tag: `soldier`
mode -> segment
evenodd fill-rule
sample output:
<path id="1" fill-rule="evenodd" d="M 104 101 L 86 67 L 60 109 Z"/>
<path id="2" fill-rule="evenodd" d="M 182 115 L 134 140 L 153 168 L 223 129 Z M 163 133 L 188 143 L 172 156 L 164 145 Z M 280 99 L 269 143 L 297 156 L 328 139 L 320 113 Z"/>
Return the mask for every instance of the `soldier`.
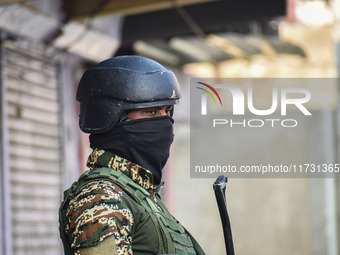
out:
<path id="1" fill-rule="evenodd" d="M 64 200 L 59 210 L 60 232 L 66 254 L 195 254 L 204 255 L 203 250 L 190 234 L 169 212 L 162 202 L 159 191 L 162 186 L 162 170 L 169 156 L 169 150 L 173 140 L 173 107 L 178 101 L 180 97 L 179 85 L 173 72 L 153 60 L 138 56 L 119 56 L 102 62 L 83 74 L 77 92 L 77 99 L 80 103 L 80 129 L 86 133 L 90 133 L 90 145 L 93 150 L 87 162 L 89 168 L 64 194 Z"/>

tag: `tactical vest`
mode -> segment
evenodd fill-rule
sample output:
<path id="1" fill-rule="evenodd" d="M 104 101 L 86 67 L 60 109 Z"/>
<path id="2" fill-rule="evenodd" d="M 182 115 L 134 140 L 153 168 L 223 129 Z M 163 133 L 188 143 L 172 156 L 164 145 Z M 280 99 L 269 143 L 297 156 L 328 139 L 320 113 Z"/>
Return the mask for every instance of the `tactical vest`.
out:
<path id="1" fill-rule="evenodd" d="M 125 204 L 129 205 L 129 209 L 132 211 L 133 215 L 139 214 L 145 214 L 150 217 L 157 233 L 158 241 L 158 254 L 206 255 L 195 239 L 191 235 L 170 213 L 162 202 L 157 188 L 154 193 L 157 203 L 152 200 L 149 192 L 145 189 L 137 184 L 130 178 L 124 174 L 113 169 L 105 167 L 87 171 L 79 177 L 79 181 L 74 183 L 69 189 L 64 192 L 64 200 L 59 211 L 60 233 L 63 242 L 65 253 L 67 255 L 74 253 L 64 230 L 67 223 L 66 212 L 69 201 L 79 193 L 85 185 L 96 180 L 109 180 L 120 187 L 124 191 L 122 199 Z M 155 243 L 154 236 L 144 233 L 142 243 L 141 241 L 139 247 L 143 250 L 147 251 L 149 247 L 140 247 L 143 244 Z M 140 253 L 134 250 L 134 236 L 132 236 L 132 247 L 134 255 Z M 138 222 L 133 223 L 138 225 Z"/>

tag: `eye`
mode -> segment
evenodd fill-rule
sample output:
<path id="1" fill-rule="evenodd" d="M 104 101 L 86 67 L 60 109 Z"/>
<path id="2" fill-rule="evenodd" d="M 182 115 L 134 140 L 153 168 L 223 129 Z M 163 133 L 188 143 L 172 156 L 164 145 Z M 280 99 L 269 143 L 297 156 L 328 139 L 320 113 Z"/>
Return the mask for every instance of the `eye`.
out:
<path id="1" fill-rule="evenodd" d="M 167 107 L 165 111 L 167 115 L 170 115 L 173 108 L 173 106 L 168 106 L 170 107 Z"/>
<path id="2" fill-rule="evenodd" d="M 153 109 L 147 109 L 149 110 L 145 110 L 144 112 L 149 115 L 153 115 L 157 114 L 157 110 Z"/>

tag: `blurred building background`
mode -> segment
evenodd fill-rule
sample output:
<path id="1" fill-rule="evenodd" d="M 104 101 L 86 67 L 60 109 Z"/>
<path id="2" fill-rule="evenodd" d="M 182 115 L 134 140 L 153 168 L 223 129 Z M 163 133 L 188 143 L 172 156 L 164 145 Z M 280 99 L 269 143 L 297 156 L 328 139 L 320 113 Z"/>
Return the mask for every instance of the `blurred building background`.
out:
<path id="1" fill-rule="evenodd" d="M 0 254 L 63 254 L 58 231 L 58 208 L 64 191 L 86 169 L 85 164 L 89 151 L 87 137 L 78 130 L 78 105 L 74 99 L 78 81 L 85 70 L 100 61 L 116 55 L 137 54 L 153 58 L 175 71 L 181 84 L 184 96 L 175 111 L 176 135 L 170 159 L 165 170 L 165 185 L 164 199 L 173 213 L 197 238 L 208 255 L 225 254 L 222 229 L 212 187 L 214 179 L 190 179 L 189 164 L 190 137 L 189 114 L 189 77 L 210 78 L 337 78 L 339 74 L 340 1 L 265 0 L 251 1 L 221 0 L 104 0 L 98 1 L 68 0 L 0 0 L 0 177 Z M 238 255 L 256 254 L 340 255 L 339 232 L 339 179 L 230 179 L 227 188 L 228 206 L 233 229 L 235 250 Z M 339 163 L 339 123 L 338 90 L 326 96 L 336 102 L 331 109 L 315 109 L 313 113 L 318 117 L 319 123 L 304 123 L 305 130 L 298 133 L 292 142 L 274 133 L 270 146 L 288 151 L 282 144 L 294 144 L 301 155 L 306 153 L 305 141 L 313 137 L 314 144 L 308 144 L 309 157 L 318 157 L 328 163 Z M 246 163 L 251 152 L 248 148 L 245 153 L 237 156 L 239 161 Z M 230 143 L 237 142 L 231 138 Z"/>

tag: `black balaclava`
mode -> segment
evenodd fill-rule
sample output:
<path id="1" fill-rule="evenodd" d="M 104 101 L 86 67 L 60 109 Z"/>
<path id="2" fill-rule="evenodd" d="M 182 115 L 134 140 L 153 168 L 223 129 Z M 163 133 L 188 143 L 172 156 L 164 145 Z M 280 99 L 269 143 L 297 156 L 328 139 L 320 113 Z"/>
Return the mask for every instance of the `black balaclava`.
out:
<path id="1" fill-rule="evenodd" d="M 111 131 L 101 134 L 90 134 L 90 144 L 91 148 L 99 148 L 113 153 L 141 166 L 151 171 L 156 185 L 160 184 L 162 176 L 162 170 L 168 159 L 170 147 L 173 141 L 173 119 L 169 116 L 161 116 L 163 117 L 146 118 L 126 121 L 118 123 Z"/>

